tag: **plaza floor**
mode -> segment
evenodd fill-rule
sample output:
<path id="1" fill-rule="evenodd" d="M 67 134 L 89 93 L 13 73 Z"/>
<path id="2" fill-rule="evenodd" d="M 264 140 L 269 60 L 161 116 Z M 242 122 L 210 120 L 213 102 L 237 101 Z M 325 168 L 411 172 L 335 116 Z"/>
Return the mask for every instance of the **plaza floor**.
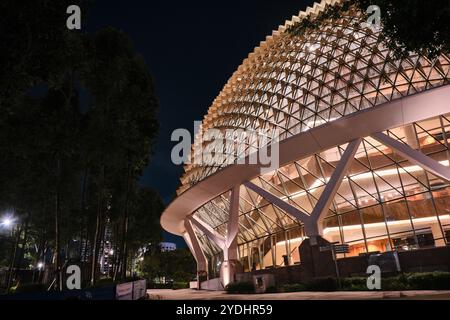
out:
<path id="1" fill-rule="evenodd" d="M 410 300 L 408 299 L 427 300 L 450 300 L 450 291 L 390 291 L 362 292 L 302 292 L 280 293 L 258 294 L 228 294 L 223 291 L 211 291 L 187 289 L 176 290 L 164 289 L 152 289 L 147 291 L 150 300 L 368 300 L 391 299 Z"/>

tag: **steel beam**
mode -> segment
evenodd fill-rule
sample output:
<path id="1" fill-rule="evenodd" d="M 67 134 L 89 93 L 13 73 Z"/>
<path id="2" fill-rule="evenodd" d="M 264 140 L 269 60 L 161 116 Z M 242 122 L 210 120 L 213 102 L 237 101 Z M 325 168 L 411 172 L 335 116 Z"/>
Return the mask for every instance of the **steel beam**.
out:
<path id="1" fill-rule="evenodd" d="M 226 239 L 206 223 L 199 218 L 195 216 L 191 216 L 190 219 L 191 223 L 199 230 L 202 232 L 211 240 L 222 249 L 225 247 L 226 243 Z"/>
<path id="2" fill-rule="evenodd" d="M 450 168 L 442 165 L 438 162 L 420 152 L 401 142 L 397 140 L 392 138 L 385 134 L 380 132 L 371 135 L 374 139 L 386 146 L 390 147 L 394 150 L 400 155 L 411 162 L 419 166 L 425 170 L 442 179 L 450 183 Z"/>
<path id="3" fill-rule="evenodd" d="M 328 182 L 326 184 L 325 188 L 312 212 L 311 217 L 318 225 L 326 214 L 346 174 L 348 169 L 352 162 L 358 149 L 362 139 L 356 139 L 348 144 L 346 149 Z"/>
<path id="4" fill-rule="evenodd" d="M 299 210 L 295 207 L 284 201 L 273 194 L 271 192 L 267 191 L 262 188 L 251 182 L 247 182 L 243 185 L 258 194 L 265 199 L 278 207 L 290 215 L 302 222 L 306 223 L 309 219 L 309 215 Z"/>

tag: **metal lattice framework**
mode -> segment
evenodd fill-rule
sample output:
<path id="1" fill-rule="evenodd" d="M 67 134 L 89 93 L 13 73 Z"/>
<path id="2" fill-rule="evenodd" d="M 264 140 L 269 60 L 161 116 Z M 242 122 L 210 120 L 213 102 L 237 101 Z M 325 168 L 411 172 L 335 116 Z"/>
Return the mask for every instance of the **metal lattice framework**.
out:
<path id="1" fill-rule="evenodd" d="M 450 59 L 448 55 L 443 55 L 434 61 L 417 55 L 412 55 L 402 60 L 395 60 L 373 28 L 363 27 L 362 14 L 354 8 L 342 13 L 340 19 L 330 19 L 322 22 L 320 28 L 302 36 L 293 36 L 285 30 L 306 15 L 314 16 L 321 12 L 327 4 L 333 4 L 339 1 L 324 1 L 289 21 L 270 36 L 255 49 L 232 76 L 213 103 L 203 121 L 199 134 L 203 135 L 209 128 L 222 129 L 239 129 L 256 130 L 278 128 L 283 139 L 347 115 L 396 99 L 448 83 Z M 223 167 L 224 163 L 216 163 L 210 166 L 186 166 L 179 193 Z M 195 144 L 201 143 L 198 138 Z"/>

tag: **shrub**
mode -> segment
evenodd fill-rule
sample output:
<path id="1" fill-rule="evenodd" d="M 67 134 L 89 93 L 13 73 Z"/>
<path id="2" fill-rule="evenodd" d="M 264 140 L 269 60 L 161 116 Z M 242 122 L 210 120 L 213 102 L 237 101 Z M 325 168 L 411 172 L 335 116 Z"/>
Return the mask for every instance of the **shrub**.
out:
<path id="1" fill-rule="evenodd" d="M 25 293 L 42 292 L 47 290 L 47 289 L 46 285 L 42 284 L 25 284 L 17 286 L 14 290 L 10 290 L 14 293 Z"/>
<path id="2" fill-rule="evenodd" d="M 173 285 L 173 283 L 172 282 L 168 283 L 163 283 L 165 284 L 159 283 L 155 283 L 151 281 L 148 281 L 147 284 L 147 289 L 172 289 Z"/>
<path id="3" fill-rule="evenodd" d="M 361 277 L 353 277 L 349 278 L 345 278 L 341 279 L 341 290 L 346 291 L 366 291 L 368 290 L 367 285 L 367 278 Z"/>
<path id="4" fill-rule="evenodd" d="M 404 275 L 400 275 L 400 276 L 384 278 L 381 279 L 381 290 L 386 291 L 392 291 L 407 290 L 409 287 L 408 281 L 406 277 Z"/>
<path id="5" fill-rule="evenodd" d="M 393 277 L 381 277 L 381 290 L 386 291 L 417 290 L 450 290 L 450 272 L 427 272 L 425 273 L 417 273 L 403 274 Z M 336 279 L 332 278 L 319 278 L 305 283 L 286 284 L 280 287 L 282 292 L 322 291 L 335 291 L 339 290 Z M 341 290 L 346 291 L 367 291 L 367 278 L 362 277 L 341 278 Z M 275 287 L 271 287 L 266 290 L 267 293 L 277 292 Z M 245 293 L 243 292 L 230 292 L 226 290 L 230 293 Z"/>
<path id="6" fill-rule="evenodd" d="M 271 286 L 267 288 L 266 287 L 265 293 L 277 293 L 278 291 L 276 286 Z"/>
<path id="7" fill-rule="evenodd" d="M 410 289 L 421 290 L 446 290 L 450 289 L 450 272 L 427 272 L 425 273 L 413 273 L 406 276 L 408 284 Z"/>
<path id="8" fill-rule="evenodd" d="M 338 288 L 336 279 L 329 277 L 325 278 L 318 278 L 310 281 L 306 283 L 306 287 L 308 291 L 325 291 L 323 292 L 330 291 L 336 291 Z"/>
<path id="9" fill-rule="evenodd" d="M 97 280 L 94 287 L 101 287 L 113 285 L 115 284 L 114 280 L 111 278 L 105 278 Z"/>
<path id="10" fill-rule="evenodd" d="M 189 288 L 189 283 L 187 282 L 174 282 L 172 286 L 172 289 L 175 290 L 181 289 L 185 289 Z"/>
<path id="11" fill-rule="evenodd" d="M 307 291 L 307 289 L 306 285 L 301 283 L 296 283 L 298 284 L 287 284 L 282 286 L 282 291 L 285 292 L 296 292 Z"/>
<path id="12" fill-rule="evenodd" d="M 386 291 L 415 290 L 450 290 L 450 272 L 427 272 L 425 273 L 417 273 L 403 274 L 393 277 L 382 277 L 381 282 L 381 290 Z M 345 278 L 341 280 L 342 286 L 342 290 L 356 291 L 357 290 L 368 290 L 366 283 L 367 279 L 365 278 L 356 277 L 354 278 Z"/>
<path id="13" fill-rule="evenodd" d="M 225 289 L 227 293 L 232 294 L 250 294 L 255 293 L 255 287 L 253 283 L 254 282 L 235 282 L 227 285 Z"/>
<path id="14" fill-rule="evenodd" d="M 282 286 L 282 292 L 291 292 L 312 291 L 336 291 L 338 288 L 336 279 L 332 278 L 318 278 L 305 283 L 287 284 Z"/>

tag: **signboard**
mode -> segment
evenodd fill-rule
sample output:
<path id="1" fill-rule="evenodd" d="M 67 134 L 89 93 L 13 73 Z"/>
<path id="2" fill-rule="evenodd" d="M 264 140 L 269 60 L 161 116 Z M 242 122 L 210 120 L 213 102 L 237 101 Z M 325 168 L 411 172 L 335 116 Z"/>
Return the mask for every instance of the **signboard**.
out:
<path id="1" fill-rule="evenodd" d="M 340 276 L 339 267 L 337 262 L 337 258 L 336 254 L 342 254 L 349 253 L 349 246 L 348 244 L 344 244 L 332 243 L 332 244 L 325 246 L 319 247 L 320 252 L 322 252 L 331 251 L 332 255 L 335 265 L 336 275 L 338 282 L 338 286 L 341 287 L 341 283 Z"/>
<path id="2" fill-rule="evenodd" d="M 319 248 L 320 252 L 330 251 L 334 251 L 334 253 L 349 253 L 349 245 L 347 244 L 330 244 L 332 245 L 323 246 Z"/>
<path id="3" fill-rule="evenodd" d="M 334 245 L 335 254 L 336 253 L 349 253 L 349 245 L 347 244 L 342 244 L 340 245 Z"/>
<path id="4" fill-rule="evenodd" d="M 138 300 L 145 297 L 146 293 L 146 280 L 138 280 L 133 282 L 133 300 Z"/>
<path id="5" fill-rule="evenodd" d="M 133 300 L 133 282 L 130 282 L 126 283 L 118 284 L 116 287 L 116 300 Z"/>

